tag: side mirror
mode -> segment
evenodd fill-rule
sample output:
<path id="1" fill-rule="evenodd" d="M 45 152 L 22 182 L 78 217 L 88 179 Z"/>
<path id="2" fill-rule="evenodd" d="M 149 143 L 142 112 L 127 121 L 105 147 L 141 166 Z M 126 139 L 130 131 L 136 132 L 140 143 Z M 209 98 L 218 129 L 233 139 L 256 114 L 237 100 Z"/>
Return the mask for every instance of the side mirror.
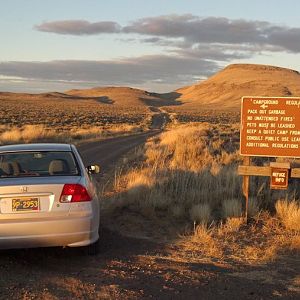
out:
<path id="1" fill-rule="evenodd" d="M 96 174 L 100 173 L 100 167 L 97 165 L 89 165 L 91 166 L 87 166 L 86 168 L 89 174 Z"/>

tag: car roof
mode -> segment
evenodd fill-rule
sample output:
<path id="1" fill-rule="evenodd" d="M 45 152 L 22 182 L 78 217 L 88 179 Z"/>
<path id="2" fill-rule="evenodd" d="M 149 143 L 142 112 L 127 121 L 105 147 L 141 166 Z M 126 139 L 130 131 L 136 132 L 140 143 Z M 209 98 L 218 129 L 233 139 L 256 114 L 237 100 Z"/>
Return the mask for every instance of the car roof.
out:
<path id="1" fill-rule="evenodd" d="M 0 153 L 3 152 L 19 152 L 25 151 L 23 152 L 30 151 L 71 151 L 72 149 L 70 144 L 50 143 L 37 143 L 33 144 L 18 144 L 12 145 L 0 146 Z"/>

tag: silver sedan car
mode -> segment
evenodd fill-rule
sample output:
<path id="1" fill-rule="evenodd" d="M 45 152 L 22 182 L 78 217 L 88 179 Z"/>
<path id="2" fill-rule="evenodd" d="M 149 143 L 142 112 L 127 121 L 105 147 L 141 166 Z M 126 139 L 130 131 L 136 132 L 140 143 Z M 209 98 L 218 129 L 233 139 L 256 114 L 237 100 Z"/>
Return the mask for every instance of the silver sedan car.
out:
<path id="1" fill-rule="evenodd" d="M 0 146 L 0 249 L 60 246 L 78 247 L 85 246 L 92 253 L 98 248 L 99 230 L 99 201 L 96 186 L 90 174 L 99 172 L 99 167 L 95 165 L 85 168 L 81 158 L 75 146 L 67 144 L 20 144 L 20 145 Z"/>

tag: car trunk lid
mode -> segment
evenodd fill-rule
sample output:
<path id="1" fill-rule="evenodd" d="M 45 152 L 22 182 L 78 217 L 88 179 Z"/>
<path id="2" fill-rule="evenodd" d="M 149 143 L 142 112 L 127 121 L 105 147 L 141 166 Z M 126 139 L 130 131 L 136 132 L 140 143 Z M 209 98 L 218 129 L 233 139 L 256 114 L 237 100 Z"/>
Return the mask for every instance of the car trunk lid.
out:
<path id="1" fill-rule="evenodd" d="M 22 219 L 51 218 L 60 217 L 68 215 L 70 208 L 70 203 L 60 203 L 60 199 L 61 193 L 65 184 L 75 184 L 80 182 L 80 176 L 55 176 L 51 177 L 5 178 L 0 179 L 0 221 Z"/>

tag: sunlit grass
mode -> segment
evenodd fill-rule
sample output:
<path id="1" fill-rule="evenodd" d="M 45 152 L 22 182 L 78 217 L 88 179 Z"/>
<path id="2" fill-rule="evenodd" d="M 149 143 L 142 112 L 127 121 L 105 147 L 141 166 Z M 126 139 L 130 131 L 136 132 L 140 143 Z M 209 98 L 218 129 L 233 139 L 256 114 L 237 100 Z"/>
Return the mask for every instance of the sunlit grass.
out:
<path id="1" fill-rule="evenodd" d="M 0 145 L 19 143 L 42 142 L 74 142 L 84 140 L 99 138 L 105 138 L 111 136 L 140 132 L 141 128 L 137 126 L 129 124 L 125 124 L 106 126 L 105 128 L 98 126 L 70 127 L 48 127 L 39 123 L 38 125 L 25 125 L 21 127 L 17 127 L 3 126 L 0 129 Z"/>
<path id="2" fill-rule="evenodd" d="M 104 205 L 112 211 L 116 210 L 120 214 L 131 212 L 141 216 L 142 220 L 152 220 L 153 224 L 164 224 L 168 219 L 170 224 L 176 223 L 181 225 L 182 232 L 187 232 L 177 243 L 184 253 L 192 253 L 193 257 L 233 261 L 239 261 L 245 263 L 263 263 L 277 259 L 282 254 L 292 251 L 299 253 L 300 249 L 299 228 L 299 205 L 297 201 L 287 202 L 278 201 L 276 205 L 277 214 L 274 214 L 274 199 L 270 198 L 270 194 L 266 184 L 259 179 L 255 184 L 251 181 L 250 196 L 248 206 L 248 225 L 245 219 L 245 202 L 242 192 L 242 178 L 237 173 L 237 167 L 241 162 L 241 158 L 238 153 L 238 143 L 234 141 L 233 137 L 236 133 L 237 126 L 204 124 L 182 125 L 148 141 L 144 148 L 140 148 L 133 157 L 128 158 L 129 166 L 135 165 L 135 168 L 123 166 L 122 170 L 116 178 L 114 186 L 115 193 Z"/>
<path id="3" fill-rule="evenodd" d="M 276 210 L 276 212 L 281 221 L 286 228 L 286 229 L 295 230 L 300 232 L 300 204 L 294 200 L 293 201 L 283 200 L 278 200 L 275 206 Z"/>

